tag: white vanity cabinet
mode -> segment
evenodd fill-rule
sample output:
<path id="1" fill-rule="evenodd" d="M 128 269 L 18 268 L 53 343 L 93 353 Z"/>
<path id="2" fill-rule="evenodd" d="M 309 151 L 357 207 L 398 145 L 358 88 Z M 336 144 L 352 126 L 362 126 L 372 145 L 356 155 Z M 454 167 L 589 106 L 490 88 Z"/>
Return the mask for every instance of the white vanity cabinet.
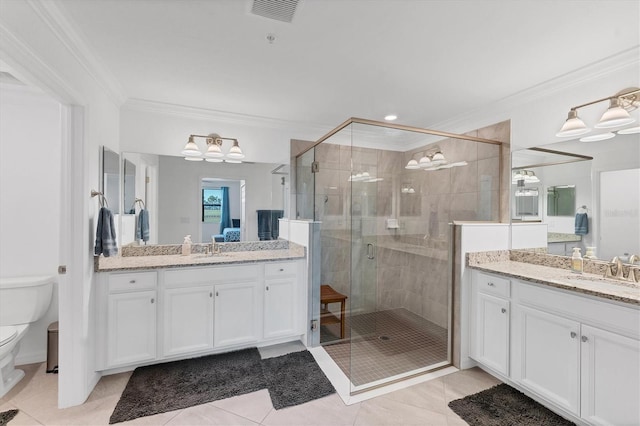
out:
<path id="1" fill-rule="evenodd" d="M 264 338 L 276 338 L 288 335 L 295 334 L 298 328 L 297 320 L 298 304 L 296 280 L 297 275 L 297 264 L 289 262 L 290 263 L 274 263 L 265 265 L 264 295 L 264 313 L 263 332 Z"/>
<path id="2" fill-rule="evenodd" d="M 529 392 L 542 402 L 589 424 L 600 425 L 640 425 L 640 310 L 635 306 L 518 280 L 512 279 L 509 300 L 499 293 L 501 276 L 473 271 L 472 305 L 473 317 L 471 344 L 471 357 L 502 379 Z M 503 360 L 505 336 L 495 331 L 504 326 L 494 313 L 496 309 L 508 308 L 510 303 L 511 311 L 507 316 L 508 330 L 507 370 L 503 369 Z"/>
<path id="3" fill-rule="evenodd" d="M 137 273 L 116 273 L 108 275 L 107 279 L 100 283 L 103 293 L 106 293 L 106 310 L 103 311 L 106 316 L 106 338 L 104 342 L 103 360 L 101 364 L 113 367 L 154 360 L 156 356 L 156 338 L 157 276 L 156 272 L 141 272 Z"/>
<path id="4" fill-rule="evenodd" d="M 127 273 L 113 272 L 99 274 L 98 282 L 103 283 L 96 299 L 98 316 L 96 322 L 98 341 L 97 362 L 99 370 L 121 371 L 139 365 L 238 349 L 245 347 L 297 340 L 304 333 L 306 320 L 301 317 L 307 302 L 300 297 L 305 294 L 306 284 L 303 259 L 273 262 L 260 262 L 243 264 L 159 269 L 152 271 Z"/>
<path id="5" fill-rule="evenodd" d="M 473 358 L 501 374 L 508 375 L 509 369 L 509 321 L 510 303 L 508 299 L 510 291 L 510 282 L 506 279 L 485 274 L 478 273 L 476 283 L 472 294 L 475 310 L 475 332 L 471 348 Z"/>

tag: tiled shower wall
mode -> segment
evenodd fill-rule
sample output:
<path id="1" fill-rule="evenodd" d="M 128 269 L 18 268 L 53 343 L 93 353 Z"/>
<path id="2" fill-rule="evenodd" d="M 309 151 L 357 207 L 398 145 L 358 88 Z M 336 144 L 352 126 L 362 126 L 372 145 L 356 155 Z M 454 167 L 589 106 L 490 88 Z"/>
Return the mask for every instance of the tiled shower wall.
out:
<path id="1" fill-rule="evenodd" d="M 448 139 L 406 152 L 361 148 L 323 143 L 315 148 L 315 161 L 319 162 L 320 170 L 315 175 L 315 219 L 323 222 L 321 235 L 322 253 L 321 281 L 349 297 L 350 309 L 355 313 L 396 308 L 404 308 L 443 327 L 448 327 L 448 293 L 449 223 L 453 221 L 508 221 L 508 202 L 510 179 L 509 142 L 509 121 L 467 133 L 471 135 L 503 142 L 503 147 L 458 139 Z M 418 159 L 421 153 L 437 145 L 449 162 L 467 161 L 467 166 L 435 171 L 407 170 L 403 167 L 412 158 Z M 355 172 L 365 171 L 384 180 L 374 183 L 349 182 L 352 162 Z M 400 229 L 387 229 L 385 223 L 387 218 L 398 218 Z M 367 243 L 375 244 L 376 258 L 373 262 L 367 258 Z M 411 194 L 401 192 L 402 186 L 411 186 L 415 192 Z M 354 230 L 353 252 L 351 248 L 352 226 Z"/>

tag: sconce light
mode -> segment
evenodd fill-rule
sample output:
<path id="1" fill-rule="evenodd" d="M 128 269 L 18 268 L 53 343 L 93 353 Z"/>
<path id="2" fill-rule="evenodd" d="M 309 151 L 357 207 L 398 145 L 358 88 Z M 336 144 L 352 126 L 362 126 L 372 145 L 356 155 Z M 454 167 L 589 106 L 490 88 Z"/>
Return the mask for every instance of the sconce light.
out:
<path id="1" fill-rule="evenodd" d="M 411 184 L 403 184 L 401 188 L 401 193 L 406 194 L 415 194 L 415 190 L 412 186 Z"/>
<path id="2" fill-rule="evenodd" d="M 245 156 L 239 146 L 237 138 L 225 138 L 215 134 L 211 134 L 206 136 L 193 134 L 189 136 L 188 141 L 181 153 L 187 161 L 200 161 L 205 160 L 209 162 L 241 163 Z M 201 138 L 205 138 L 207 146 L 207 151 L 203 154 L 195 142 L 196 137 Z M 230 140 L 234 142 L 226 156 L 222 150 L 223 140 Z"/>
<path id="3" fill-rule="evenodd" d="M 404 169 L 415 170 L 428 170 L 426 171 L 438 170 L 455 167 L 464 166 L 468 164 L 466 161 L 452 163 L 448 163 L 444 155 L 437 146 L 433 151 L 418 153 L 420 156 L 419 161 L 414 158 L 410 159 Z"/>
<path id="4" fill-rule="evenodd" d="M 520 182 L 525 183 L 536 183 L 540 182 L 539 178 L 536 176 L 534 171 L 530 170 L 518 170 L 513 172 L 512 179 L 512 184 L 516 184 L 520 185 Z"/>
<path id="5" fill-rule="evenodd" d="M 630 88 L 619 92 L 611 97 L 604 98 L 571 108 L 567 119 L 556 136 L 559 137 L 573 137 L 588 133 L 592 130 L 578 116 L 577 109 L 605 101 L 610 101 L 609 107 L 603 114 L 598 122 L 593 126 L 598 129 L 606 129 L 623 126 L 634 122 L 636 120 L 630 116 L 629 111 L 633 111 L 640 106 L 640 89 L 636 88 Z M 615 136 L 612 132 L 599 134 L 581 138 L 580 141 L 586 142 L 590 142 L 609 139 Z M 624 134 L 628 134 L 629 129 L 623 129 L 617 133 Z"/>

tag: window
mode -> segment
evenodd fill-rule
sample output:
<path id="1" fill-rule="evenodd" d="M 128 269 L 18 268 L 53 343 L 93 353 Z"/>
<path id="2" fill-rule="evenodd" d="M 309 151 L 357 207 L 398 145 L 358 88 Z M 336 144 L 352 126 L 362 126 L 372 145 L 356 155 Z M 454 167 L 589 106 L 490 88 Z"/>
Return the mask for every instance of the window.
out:
<path id="1" fill-rule="evenodd" d="M 218 188 L 214 189 L 202 189 L 202 222 L 207 223 L 220 223 L 221 217 L 222 190 Z"/>

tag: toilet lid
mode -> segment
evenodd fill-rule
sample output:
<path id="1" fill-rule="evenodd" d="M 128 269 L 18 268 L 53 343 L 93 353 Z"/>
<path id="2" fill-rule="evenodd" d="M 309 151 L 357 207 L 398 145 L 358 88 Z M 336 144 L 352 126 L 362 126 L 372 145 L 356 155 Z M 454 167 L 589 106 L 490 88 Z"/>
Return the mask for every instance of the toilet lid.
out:
<path id="1" fill-rule="evenodd" d="M 10 341 L 16 336 L 17 332 L 16 327 L 14 326 L 0 326 L 0 346 L 1 346 Z"/>

